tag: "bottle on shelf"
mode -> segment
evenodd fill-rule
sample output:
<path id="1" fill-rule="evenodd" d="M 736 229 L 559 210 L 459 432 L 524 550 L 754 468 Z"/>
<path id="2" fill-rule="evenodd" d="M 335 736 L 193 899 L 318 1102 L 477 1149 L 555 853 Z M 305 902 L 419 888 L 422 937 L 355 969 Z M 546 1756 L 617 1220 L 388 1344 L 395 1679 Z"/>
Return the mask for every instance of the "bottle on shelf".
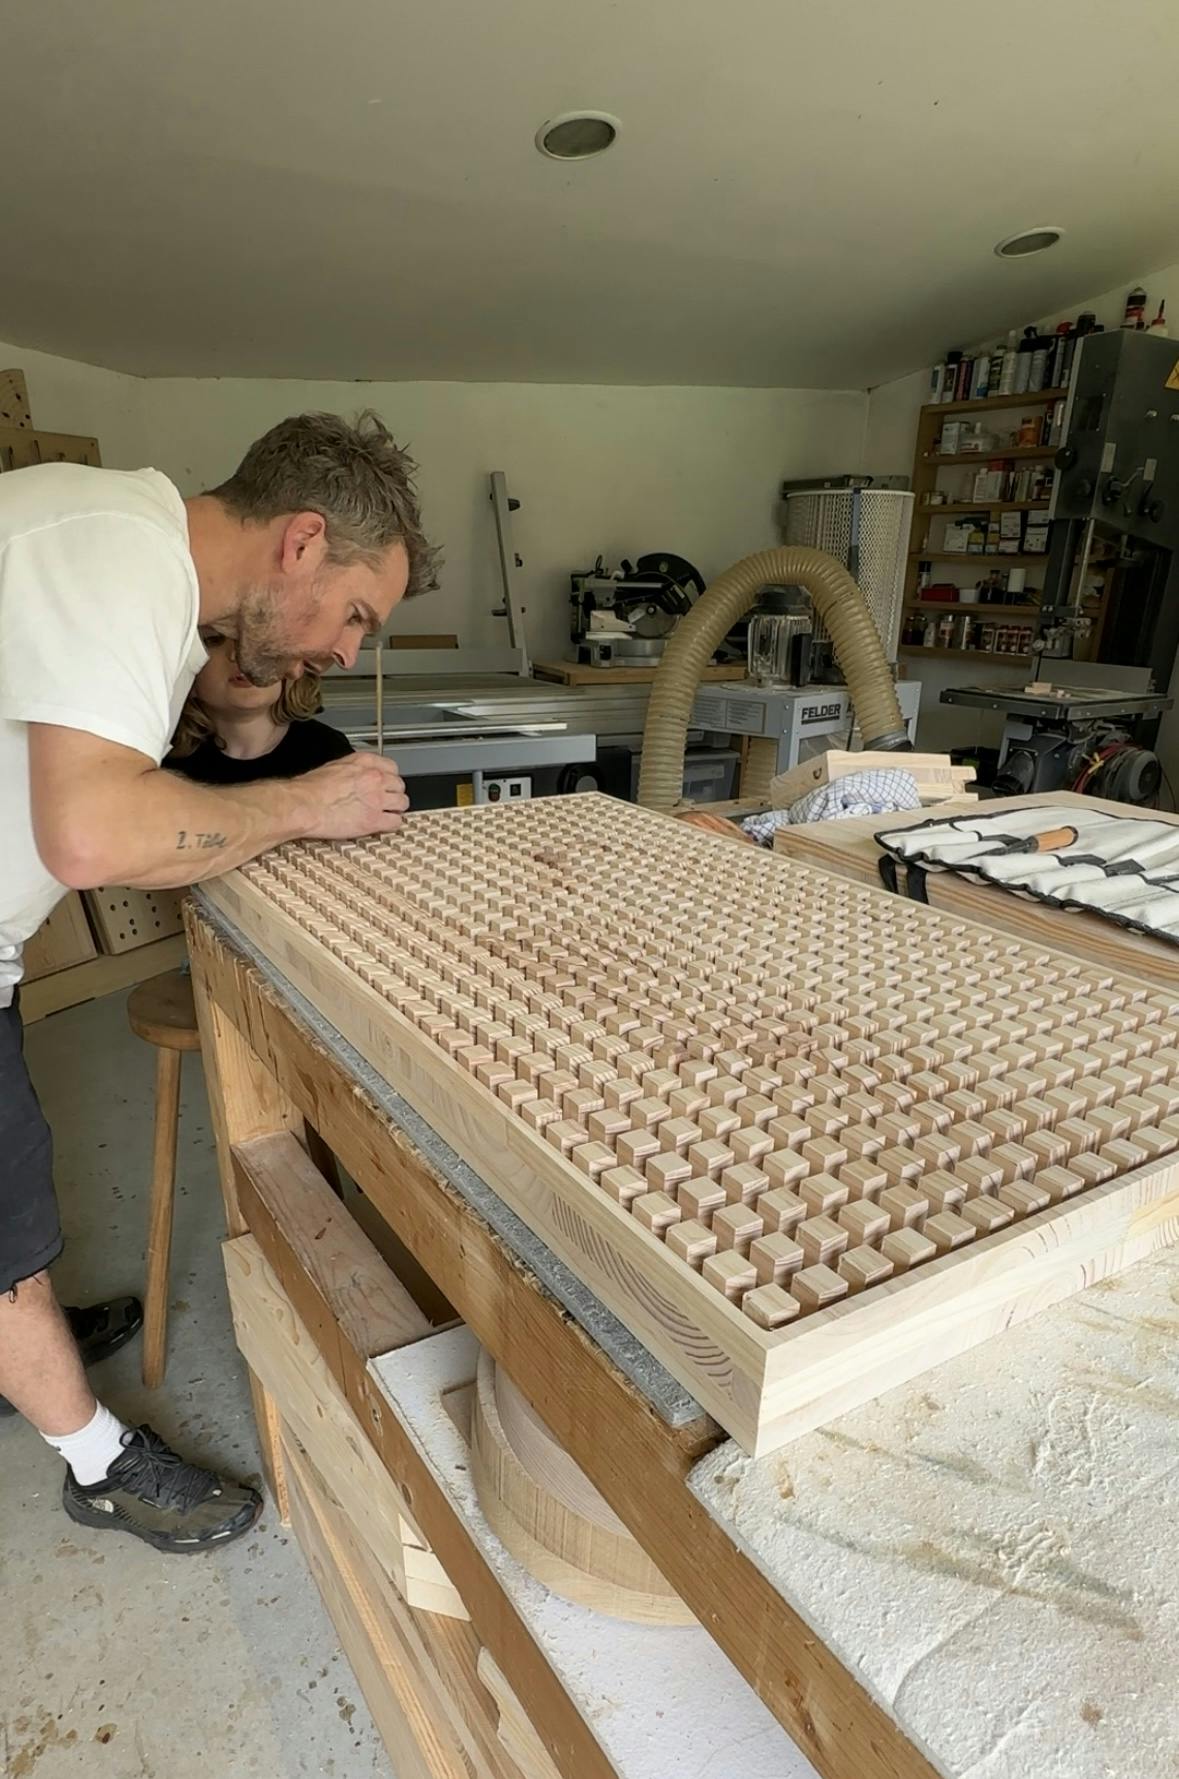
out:
<path id="1" fill-rule="evenodd" d="M 973 399 L 985 399 L 990 392 L 989 375 L 990 360 L 987 352 L 983 349 L 974 357 L 971 395 Z"/>
<path id="2" fill-rule="evenodd" d="M 1000 389 L 1004 357 L 1004 350 L 1001 342 L 991 351 L 988 369 L 988 385 L 989 393 L 993 396 L 1000 394 Z"/>
<path id="3" fill-rule="evenodd" d="M 1009 395 L 1014 392 L 1018 355 L 1018 335 L 1014 329 L 1009 331 L 1004 351 L 998 391 L 999 395 Z"/>
<path id="4" fill-rule="evenodd" d="M 1122 328 L 1138 331 L 1144 330 L 1146 326 L 1145 313 L 1147 302 L 1147 292 L 1140 286 L 1136 286 L 1127 294 L 1122 324 Z"/>
<path id="5" fill-rule="evenodd" d="M 941 397 L 942 402 L 954 402 L 957 398 L 957 391 L 962 354 L 959 350 L 947 351 L 945 362 L 945 373 Z"/>
<path id="6" fill-rule="evenodd" d="M 1057 324 L 1053 339 L 1046 378 L 1046 387 L 1055 388 L 1063 387 L 1065 372 L 1065 362 L 1067 357 L 1071 328 L 1067 320 Z"/>
<path id="7" fill-rule="evenodd" d="M 1031 367 L 1029 379 L 1029 391 L 1038 392 L 1048 386 L 1047 373 L 1049 349 L 1052 343 L 1050 336 L 1038 334 L 1035 339 L 1034 349 L 1031 358 Z"/>
<path id="8" fill-rule="evenodd" d="M 1030 325 L 1024 329 L 1023 337 L 1018 345 L 1014 389 L 1015 394 L 1027 393 L 1031 385 L 1031 370 L 1037 335 L 1035 327 Z"/>
<path id="9" fill-rule="evenodd" d="M 1165 316 L 1165 300 L 1160 300 L 1157 314 L 1150 324 L 1149 332 L 1157 337 L 1164 338 L 1169 337 L 1169 330 Z"/>

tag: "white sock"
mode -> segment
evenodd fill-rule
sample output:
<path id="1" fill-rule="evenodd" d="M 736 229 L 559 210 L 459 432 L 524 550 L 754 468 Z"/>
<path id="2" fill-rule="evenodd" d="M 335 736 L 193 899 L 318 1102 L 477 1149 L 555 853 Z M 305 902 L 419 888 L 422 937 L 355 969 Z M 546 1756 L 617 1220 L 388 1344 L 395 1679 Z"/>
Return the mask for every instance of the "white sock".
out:
<path id="1" fill-rule="evenodd" d="M 82 1428 L 74 1433 L 59 1436 L 41 1435 L 65 1459 L 78 1483 L 84 1486 L 97 1484 L 106 1478 L 111 1465 L 123 1452 L 122 1439 L 127 1427 L 103 1405 L 99 1403 L 91 1420 Z"/>

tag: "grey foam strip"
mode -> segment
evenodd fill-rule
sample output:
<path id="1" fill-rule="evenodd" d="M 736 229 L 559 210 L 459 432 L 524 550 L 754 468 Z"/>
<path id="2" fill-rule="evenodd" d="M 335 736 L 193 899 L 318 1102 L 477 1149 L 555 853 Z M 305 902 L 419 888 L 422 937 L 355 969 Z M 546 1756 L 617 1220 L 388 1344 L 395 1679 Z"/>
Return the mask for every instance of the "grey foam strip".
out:
<path id="1" fill-rule="evenodd" d="M 204 921 L 253 963 L 323 1045 L 487 1225 L 496 1233 L 649 1401 L 664 1422 L 675 1428 L 699 1419 L 705 1411 L 645 1347 L 496 1194 L 247 938 L 195 888 L 191 893 Z"/>

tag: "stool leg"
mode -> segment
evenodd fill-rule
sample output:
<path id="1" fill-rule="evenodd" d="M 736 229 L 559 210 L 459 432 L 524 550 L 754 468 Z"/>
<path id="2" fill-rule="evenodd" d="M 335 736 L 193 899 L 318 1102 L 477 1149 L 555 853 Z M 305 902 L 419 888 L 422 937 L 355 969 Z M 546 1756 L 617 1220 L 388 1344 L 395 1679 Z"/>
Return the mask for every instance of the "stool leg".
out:
<path id="1" fill-rule="evenodd" d="M 155 1118 L 146 1265 L 143 1346 L 143 1383 L 153 1389 L 162 1382 L 165 1366 L 169 1283 L 182 1052 L 162 1046 L 157 1049 Z"/>

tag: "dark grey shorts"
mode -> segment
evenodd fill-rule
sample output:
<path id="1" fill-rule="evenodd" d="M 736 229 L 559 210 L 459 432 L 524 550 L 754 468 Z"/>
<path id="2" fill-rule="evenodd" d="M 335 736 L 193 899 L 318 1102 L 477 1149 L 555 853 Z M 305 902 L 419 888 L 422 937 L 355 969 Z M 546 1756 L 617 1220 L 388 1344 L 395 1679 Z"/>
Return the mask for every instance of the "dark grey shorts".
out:
<path id="1" fill-rule="evenodd" d="M 18 1004 L 0 1010 L 0 1293 L 10 1292 L 14 1286 L 43 1270 L 62 1252 L 63 1243 L 52 1173 L 52 1141 L 23 1058 L 23 1034 Z"/>

